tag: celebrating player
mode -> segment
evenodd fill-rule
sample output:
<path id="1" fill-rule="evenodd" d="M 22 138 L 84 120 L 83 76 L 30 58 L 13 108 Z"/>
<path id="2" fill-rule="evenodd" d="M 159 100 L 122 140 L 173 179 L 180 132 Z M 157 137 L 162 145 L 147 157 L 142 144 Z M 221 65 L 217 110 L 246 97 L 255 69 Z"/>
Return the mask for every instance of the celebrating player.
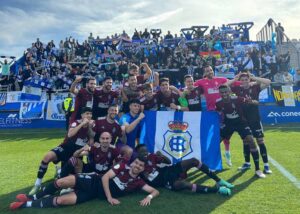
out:
<path id="1" fill-rule="evenodd" d="M 117 164 L 105 174 L 102 177 L 96 173 L 71 175 L 57 180 L 50 184 L 40 192 L 31 196 L 23 194 L 16 195 L 17 202 L 10 203 L 10 209 L 15 210 L 21 208 L 31 208 L 29 207 L 42 208 L 57 207 L 67 205 L 73 205 L 78 204 L 97 198 L 104 200 L 106 199 L 111 205 L 116 205 L 121 203 L 117 198 L 126 194 L 131 193 L 141 189 L 150 194 L 140 201 L 140 206 L 145 206 L 150 205 L 152 199 L 160 194 L 157 190 L 145 183 L 139 174 L 144 171 L 146 162 L 143 157 L 137 157 L 129 166 L 123 163 Z M 74 188 L 75 191 L 61 196 L 53 196 L 57 191 L 64 188 Z M 47 195 L 51 195 L 50 196 L 43 198 Z"/>
<path id="2" fill-rule="evenodd" d="M 249 148 L 252 155 L 255 166 L 255 171 L 256 175 L 260 178 L 265 178 L 265 174 L 260 171 L 259 164 L 259 157 L 258 150 L 253 138 L 252 133 L 243 115 L 242 106 L 246 104 L 258 104 L 258 102 L 253 100 L 234 96 L 230 96 L 230 88 L 226 85 L 222 85 L 219 87 L 221 98 L 217 100 L 216 106 L 216 110 L 220 112 L 222 116 L 223 120 L 221 126 L 221 139 L 230 139 L 231 135 L 236 131 L 237 131 L 243 141 L 245 148 Z"/>
<path id="3" fill-rule="evenodd" d="M 85 146 L 89 142 L 89 138 L 93 138 L 89 134 L 94 125 L 94 121 L 92 119 L 92 109 L 88 107 L 83 107 L 81 113 L 81 120 L 77 120 L 71 124 L 66 137 L 65 136 L 64 142 L 57 147 L 53 149 L 46 154 L 42 160 L 37 174 L 37 178 L 34 186 L 30 191 L 29 195 L 33 195 L 41 188 L 42 180 L 48 168 L 48 165 L 50 162 L 57 163 L 61 161 L 68 161 L 75 151 Z"/>
<path id="4" fill-rule="evenodd" d="M 231 189 L 235 186 L 226 181 L 221 179 L 204 164 L 195 158 L 192 158 L 187 160 L 183 160 L 171 166 L 167 166 L 160 168 L 158 165 L 162 163 L 170 164 L 171 162 L 168 158 L 164 156 L 159 152 L 155 154 L 149 153 L 145 144 L 141 144 L 136 147 L 136 150 L 140 156 L 147 158 L 147 164 L 145 170 L 142 174 L 142 176 L 149 185 L 156 187 L 165 187 L 172 190 L 189 190 L 193 192 L 200 193 L 215 193 L 217 192 L 223 195 L 230 195 L 231 193 L 230 187 Z M 185 180 L 187 171 L 193 167 L 197 168 L 204 173 L 217 182 L 217 187 L 210 187 L 191 183 Z"/>

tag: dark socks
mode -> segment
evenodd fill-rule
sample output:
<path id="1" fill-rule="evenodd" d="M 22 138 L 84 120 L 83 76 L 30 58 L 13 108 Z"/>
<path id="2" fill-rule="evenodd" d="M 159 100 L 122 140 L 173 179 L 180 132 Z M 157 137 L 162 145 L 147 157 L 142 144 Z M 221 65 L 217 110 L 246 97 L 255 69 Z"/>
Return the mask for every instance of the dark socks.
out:
<path id="1" fill-rule="evenodd" d="M 199 170 L 200 170 L 206 174 L 211 178 L 217 182 L 219 182 L 221 179 L 213 172 L 203 163 L 202 162 L 200 169 L 198 166 Z"/>
<path id="2" fill-rule="evenodd" d="M 193 192 L 200 193 L 215 193 L 219 190 L 218 189 L 217 187 L 211 187 L 195 184 L 193 184 L 192 189 Z"/>
<path id="3" fill-rule="evenodd" d="M 260 151 L 260 153 L 264 163 L 268 163 L 268 158 L 267 151 L 266 147 L 264 143 L 260 144 L 258 144 Z"/>
<path id="4" fill-rule="evenodd" d="M 56 207 L 58 206 L 56 202 L 57 198 L 58 197 L 51 196 L 50 197 L 44 198 L 34 201 L 32 201 L 32 203 L 31 207 L 38 208 L 51 208 Z"/>
<path id="5" fill-rule="evenodd" d="M 259 155 L 258 150 L 254 150 L 256 151 L 251 151 L 251 152 L 253 159 L 255 167 L 256 172 L 258 169 L 259 171 Z"/>
<path id="6" fill-rule="evenodd" d="M 243 144 L 243 150 L 245 162 L 249 163 L 250 161 L 250 148 L 249 144 Z"/>
<path id="7" fill-rule="evenodd" d="M 40 164 L 38 172 L 37 177 L 41 179 L 41 177 L 42 179 L 47 171 L 48 165 L 49 164 L 43 161 L 41 161 L 41 164 Z"/>

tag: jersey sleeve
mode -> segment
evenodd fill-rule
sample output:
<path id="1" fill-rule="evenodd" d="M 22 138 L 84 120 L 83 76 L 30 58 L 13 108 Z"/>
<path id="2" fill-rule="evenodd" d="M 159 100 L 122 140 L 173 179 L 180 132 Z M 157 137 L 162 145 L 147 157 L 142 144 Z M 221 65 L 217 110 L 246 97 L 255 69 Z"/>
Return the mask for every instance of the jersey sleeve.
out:
<path id="1" fill-rule="evenodd" d="M 118 174 L 125 168 L 125 164 L 123 163 L 119 163 L 115 165 L 112 167 L 113 172 L 116 174 Z"/>

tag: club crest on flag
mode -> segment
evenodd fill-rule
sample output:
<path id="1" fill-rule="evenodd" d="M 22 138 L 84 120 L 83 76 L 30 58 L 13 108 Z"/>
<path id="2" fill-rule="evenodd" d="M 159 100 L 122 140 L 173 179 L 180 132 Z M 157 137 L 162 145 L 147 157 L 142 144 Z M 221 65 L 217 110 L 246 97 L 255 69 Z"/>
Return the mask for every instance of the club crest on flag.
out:
<path id="1" fill-rule="evenodd" d="M 166 131 L 163 137 L 164 137 L 163 151 L 164 151 L 175 159 L 181 159 L 193 152 L 192 145 L 191 147 L 191 142 L 192 136 L 189 131 L 187 131 L 189 125 L 185 122 L 177 121 L 170 121 L 168 124 L 169 130 Z"/>

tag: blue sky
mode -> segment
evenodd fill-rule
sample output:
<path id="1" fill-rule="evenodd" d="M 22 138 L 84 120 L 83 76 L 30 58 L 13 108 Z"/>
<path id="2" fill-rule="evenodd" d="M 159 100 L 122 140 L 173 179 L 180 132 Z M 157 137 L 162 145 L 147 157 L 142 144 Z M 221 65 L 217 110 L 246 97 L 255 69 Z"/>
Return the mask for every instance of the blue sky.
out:
<path id="1" fill-rule="evenodd" d="M 121 0 L 123 1 L 112 0 L 106 1 L 100 0 L 1 0 L 0 11 L 0 24 L 1 28 L 0 39 L 0 55 L 9 55 L 20 56 L 26 48 L 39 37 L 42 42 L 49 42 L 52 38 L 57 43 L 66 37 L 71 36 L 81 41 L 87 38 L 90 32 L 101 37 L 110 35 L 116 32 L 121 33 L 123 29 L 127 32 L 131 34 L 135 28 L 142 31 L 145 27 L 150 28 L 162 28 L 164 34 L 169 29 L 172 33 L 179 32 L 181 28 L 188 27 L 195 25 L 214 25 L 219 26 L 224 23 L 228 23 L 249 21 L 253 21 L 255 24 L 251 31 L 251 38 L 254 39 L 256 34 L 259 30 L 267 21 L 271 17 L 276 21 L 281 23 L 285 27 L 285 31 L 290 38 L 300 38 L 299 32 L 300 26 L 300 1 L 296 0 L 253 0 L 248 2 L 237 0 L 211 0 L 206 2 L 195 0 L 186 0 L 182 1 L 176 0 L 143 0 Z"/>

